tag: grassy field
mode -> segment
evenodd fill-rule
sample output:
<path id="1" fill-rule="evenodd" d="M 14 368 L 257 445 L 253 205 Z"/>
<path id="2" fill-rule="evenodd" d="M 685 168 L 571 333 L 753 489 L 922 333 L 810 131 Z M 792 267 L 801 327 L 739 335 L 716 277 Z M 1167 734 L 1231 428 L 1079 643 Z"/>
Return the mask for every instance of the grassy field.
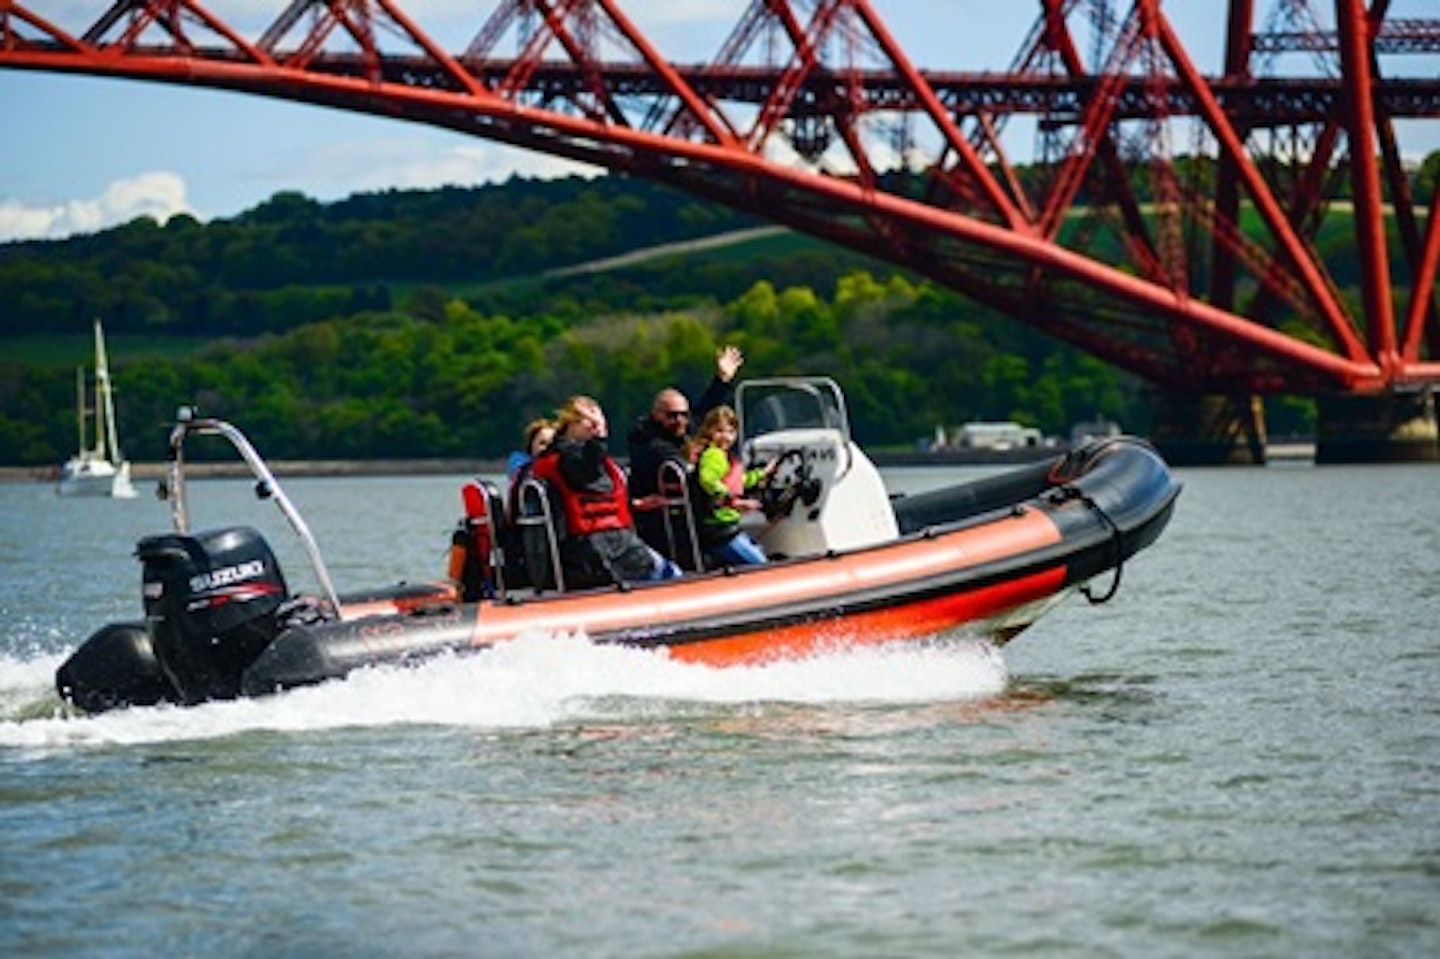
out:
<path id="1" fill-rule="evenodd" d="M 674 244 L 651 248 L 626 256 L 624 264 L 596 267 L 600 269 L 617 269 L 649 260 L 666 258 L 682 261 L 692 256 L 703 256 L 709 261 L 742 262 L 810 249 L 826 249 L 825 241 L 785 230 L 767 235 L 740 235 L 732 242 L 717 242 L 693 250 L 690 244 Z M 88 327 L 71 334 L 30 335 L 4 338 L 2 360 L 40 366 L 93 366 L 93 339 Z M 106 341 L 111 363 L 152 357 L 169 359 L 182 358 L 212 344 L 214 340 L 207 338 L 126 335 L 107 332 Z M 442 289 L 447 296 L 464 299 L 502 291 L 537 291 L 546 280 L 548 275 L 530 275 L 502 280 L 440 284 L 428 283 L 387 282 L 393 302 L 402 303 L 421 287 Z"/>
<path id="2" fill-rule="evenodd" d="M 706 261 L 731 263 L 781 257 L 803 251 L 835 249 L 825 241 L 783 228 L 771 232 L 739 231 L 732 241 L 718 238 L 697 249 L 690 242 L 658 246 L 592 265 L 595 270 L 620 269 L 648 260 L 669 260 L 681 265 L 686 259 L 703 257 Z M 69 334 L 38 335 L 4 338 L 0 360 L 37 365 L 64 366 L 92 365 L 93 347 L 88 328 Z M 167 358 L 184 357 L 214 342 L 210 339 L 200 338 L 106 334 L 111 361 L 129 361 L 148 357 Z M 535 292 L 551 274 L 539 274 L 498 280 L 423 284 L 387 281 L 393 302 L 402 303 L 421 286 L 441 289 L 449 296 L 464 299 L 505 292 Z M 1335 203 L 1314 242 L 1323 251 L 1346 247 L 1354 229 L 1349 205 Z M 1089 239 L 1089 253 L 1105 263 L 1122 259 L 1118 237 L 1103 232 Z M 1247 234 L 1268 246 L 1266 229 L 1251 204 L 1242 210 L 1242 227 Z M 1060 238 L 1062 243 L 1070 242 L 1078 222 L 1088 211 L 1081 207 L 1072 211 Z M 1392 217 L 1388 222 L 1392 241 L 1398 246 Z M 582 273 L 584 265 L 554 273 Z M 1342 275 L 1348 270 L 1336 265 Z"/>
<path id="3" fill-rule="evenodd" d="M 622 269 L 648 261 L 665 260 L 681 263 L 693 257 L 703 257 L 707 263 L 746 263 L 761 259 L 774 259 L 805 251 L 834 250 L 833 245 L 817 238 L 776 227 L 775 232 L 759 234 L 755 231 L 740 231 L 733 240 L 711 243 L 688 241 L 651 247 L 623 256 L 534 275 L 468 283 L 452 283 L 440 285 L 449 295 L 464 299 L 500 294 L 534 294 L 550 277 Z M 387 284 L 395 301 L 402 302 L 422 284 L 399 282 Z"/>

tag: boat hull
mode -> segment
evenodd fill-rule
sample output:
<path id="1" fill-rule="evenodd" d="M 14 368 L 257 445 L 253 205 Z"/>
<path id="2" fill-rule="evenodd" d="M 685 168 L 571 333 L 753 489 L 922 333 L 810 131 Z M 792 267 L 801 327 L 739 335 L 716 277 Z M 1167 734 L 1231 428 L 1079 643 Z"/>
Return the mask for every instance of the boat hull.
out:
<path id="1" fill-rule="evenodd" d="M 135 498 L 137 494 L 130 477 L 130 463 L 124 460 L 117 465 L 104 460 L 86 460 L 72 459 L 63 465 L 56 487 L 57 495 L 68 497 Z"/>
<path id="2" fill-rule="evenodd" d="M 1125 560 L 1154 541 L 1168 522 L 1179 487 L 1158 455 L 1141 444 L 1115 444 L 1070 477 L 1063 460 L 1020 471 L 976 489 L 966 486 L 944 491 L 952 501 L 964 500 L 974 513 L 945 523 L 921 523 L 895 543 L 829 555 L 726 570 L 676 581 L 463 605 L 439 592 L 402 613 L 382 608 L 283 632 L 245 672 L 241 688 L 249 696 L 344 676 L 358 668 L 486 648 L 528 633 L 583 634 L 594 642 L 664 650 L 675 659 L 721 667 L 806 657 L 840 649 L 921 640 L 957 632 L 1004 644 L 1067 596 L 1103 573 L 1117 574 Z M 937 501 L 920 500 L 917 509 L 896 511 L 911 524 Z"/>
<path id="3" fill-rule="evenodd" d="M 978 637 L 1002 645 L 1076 591 L 1098 602 L 1109 597 L 1126 560 L 1155 541 L 1168 522 L 1180 487 L 1153 448 L 1123 438 L 982 479 L 893 502 L 897 537 L 870 545 L 691 575 L 674 580 L 568 592 L 517 590 L 477 602 L 461 602 L 454 583 L 409 584 L 321 601 L 289 600 L 272 553 L 256 531 L 244 527 L 149 537 L 136 550 L 143 563 L 148 643 L 139 642 L 136 623 L 97 635 L 63 666 L 56 680 L 63 696 L 87 710 L 156 700 L 158 662 L 165 699 L 182 703 L 265 694 L 339 678 L 365 667 L 419 662 L 447 653 L 475 653 L 529 634 L 583 635 L 593 642 L 657 650 L 681 661 L 724 667 L 807 657 L 860 646 L 931 641 L 936 635 Z M 1108 595 L 1097 597 L 1091 581 L 1110 576 Z"/>
<path id="4" fill-rule="evenodd" d="M 1021 631 L 1048 605 L 1043 601 L 1063 595 L 1064 569 L 1057 568 L 960 592 L 866 600 L 834 594 L 821 605 L 801 603 L 723 619 L 694 620 L 676 611 L 688 598 L 671 592 L 663 602 L 640 604 L 637 611 L 615 616 L 610 604 L 591 598 L 562 609 L 534 607 L 560 605 L 544 600 L 505 608 L 489 604 L 449 604 L 438 600 L 432 608 L 399 616 L 379 616 L 289 629 L 280 635 L 243 674 L 242 692 L 253 697 L 343 677 L 363 667 L 421 661 L 445 653 L 478 651 L 529 634 L 584 634 L 591 642 L 663 650 L 673 659 L 721 668 L 803 658 L 849 649 L 927 639 L 965 627 L 963 635 L 1004 643 Z M 716 585 L 706 582 L 707 593 L 714 595 Z"/>

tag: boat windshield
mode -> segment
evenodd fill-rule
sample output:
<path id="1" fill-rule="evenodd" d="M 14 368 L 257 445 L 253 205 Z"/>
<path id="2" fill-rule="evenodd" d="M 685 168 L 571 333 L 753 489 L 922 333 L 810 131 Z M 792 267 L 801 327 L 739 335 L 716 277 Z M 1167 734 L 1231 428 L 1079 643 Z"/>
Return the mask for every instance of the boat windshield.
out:
<path id="1" fill-rule="evenodd" d="M 817 429 L 839 430 L 847 444 L 850 437 L 847 411 L 843 394 L 839 386 L 830 378 L 806 377 L 800 378 L 760 379 L 743 381 L 737 391 L 737 406 L 742 441 L 780 430 Z"/>

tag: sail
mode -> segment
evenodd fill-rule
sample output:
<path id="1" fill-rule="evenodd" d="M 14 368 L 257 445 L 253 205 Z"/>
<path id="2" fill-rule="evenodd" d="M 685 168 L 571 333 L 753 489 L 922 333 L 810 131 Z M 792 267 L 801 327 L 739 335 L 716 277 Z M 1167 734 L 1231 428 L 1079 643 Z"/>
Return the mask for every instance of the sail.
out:
<path id="1" fill-rule="evenodd" d="M 119 447 L 107 354 L 101 324 L 98 318 L 94 324 L 96 364 L 97 416 L 104 419 L 97 423 L 97 434 L 103 430 L 103 435 L 97 437 L 97 448 L 102 456 L 115 466 L 124 460 Z"/>

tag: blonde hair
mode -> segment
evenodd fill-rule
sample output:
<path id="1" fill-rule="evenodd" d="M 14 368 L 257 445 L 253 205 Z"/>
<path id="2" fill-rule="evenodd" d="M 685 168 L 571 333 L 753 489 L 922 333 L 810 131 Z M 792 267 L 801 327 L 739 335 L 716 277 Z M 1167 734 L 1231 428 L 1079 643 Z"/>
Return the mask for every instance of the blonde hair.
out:
<path id="1" fill-rule="evenodd" d="M 700 452 L 713 444 L 713 437 L 720 428 L 727 427 L 738 429 L 738 417 L 733 408 L 727 405 L 719 405 L 708 412 L 698 428 L 691 443 L 691 453 L 692 459 L 698 456 Z"/>
<path id="2" fill-rule="evenodd" d="M 570 397 L 566 402 L 556 413 L 554 424 L 557 436 L 562 435 L 568 435 L 569 427 L 588 419 L 592 412 L 600 411 L 601 407 L 597 400 L 587 395 L 577 394 Z"/>
<path id="3" fill-rule="evenodd" d="M 523 431 L 525 453 L 534 453 L 533 448 L 536 436 L 544 430 L 549 429 L 552 433 L 557 431 L 556 422 L 549 417 L 540 417 L 528 422 Z"/>

